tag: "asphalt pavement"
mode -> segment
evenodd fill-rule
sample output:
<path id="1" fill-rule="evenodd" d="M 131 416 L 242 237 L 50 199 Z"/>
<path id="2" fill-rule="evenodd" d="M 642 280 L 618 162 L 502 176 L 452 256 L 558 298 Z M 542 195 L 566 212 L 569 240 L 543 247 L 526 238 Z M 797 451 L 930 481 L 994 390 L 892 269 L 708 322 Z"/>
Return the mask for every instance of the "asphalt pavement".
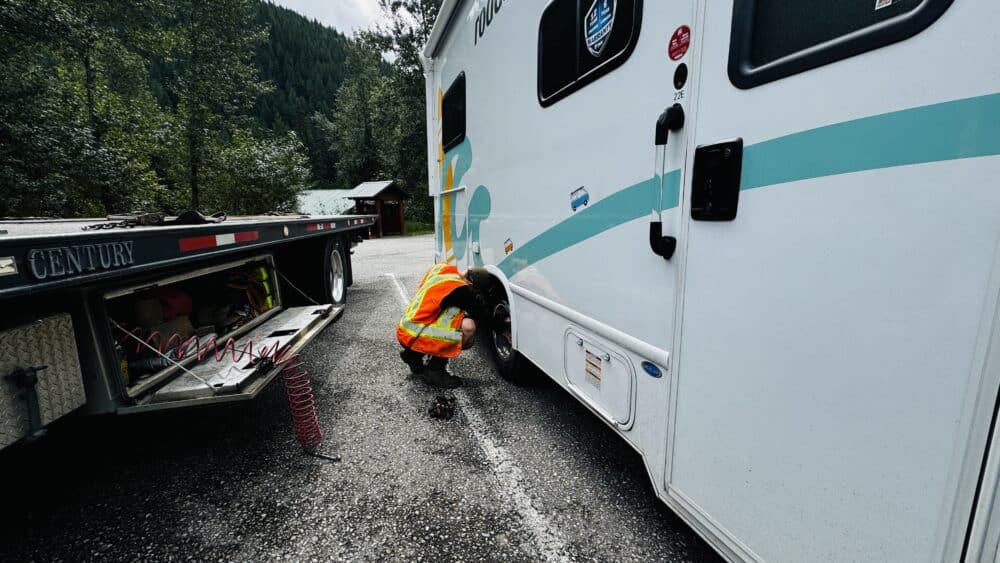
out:
<path id="1" fill-rule="evenodd" d="M 638 454 L 565 391 L 540 374 L 538 384 L 522 389 L 499 379 L 481 345 L 451 363 L 450 369 L 468 383 L 455 393 L 458 413 L 450 422 L 433 419 L 426 414 L 431 400 L 440 393 L 409 376 L 399 357 L 393 330 L 409 297 L 432 260 L 432 236 L 370 240 L 354 249 L 354 282 L 344 315 L 306 348 L 303 357 L 311 372 L 326 440 L 320 449 L 343 456 L 339 464 L 303 455 L 292 434 L 285 392 L 277 381 L 257 400 L 241 404 L 142 415 L 75 418 L 55 425 L 41 442 L 0 451 L 3 508 L 0 512 L 0 561 L 504 561 L 718 561 L 716 554 L 655 497 Z"/>

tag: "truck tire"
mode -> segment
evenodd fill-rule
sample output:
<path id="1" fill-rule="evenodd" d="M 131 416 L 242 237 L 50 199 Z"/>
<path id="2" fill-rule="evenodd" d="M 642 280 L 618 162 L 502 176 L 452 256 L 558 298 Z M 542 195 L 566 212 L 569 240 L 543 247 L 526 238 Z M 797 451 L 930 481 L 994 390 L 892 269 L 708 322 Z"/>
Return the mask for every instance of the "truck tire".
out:
<path id="1" fill-rule="evenodd" d="M 347 271 L 348 260 L 343 242 L 340 238 L 331 238 L 326 245 L 324 253 L 324 296 L 323 302 L 333 304 L 342 304 L 346 302 L 348 281 L 347 276 Z"/>
<path id="2" fill-rule="evenodd" d="M 484 337 L 500 376 L 516 385 L 523 386 L 531 384 L 534 380 L 529 362 L 512 346 L 511 337 L 511 322 L 509 304 L 505 295 L 492 295 L 490 300 L 494 321 L 489 333 Z"/>

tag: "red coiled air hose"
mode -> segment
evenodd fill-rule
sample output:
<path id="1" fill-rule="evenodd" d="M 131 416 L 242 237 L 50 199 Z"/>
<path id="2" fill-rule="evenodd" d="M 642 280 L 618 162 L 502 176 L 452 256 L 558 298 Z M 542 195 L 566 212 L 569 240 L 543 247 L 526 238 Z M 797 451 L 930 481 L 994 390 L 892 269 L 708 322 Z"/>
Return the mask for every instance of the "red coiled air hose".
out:
<path id="1" fill-rule="evenodd" d="M 328 459 L 335 460 L 339 458 L 313 452 L 323 440 L 323 433 L 319 423 L 315 399 L 308 371 L 298 354 L 288 355 L 288 346 L 283 347 L 277 342 L 272 346 L 265 346 L 255 352 L 254 342 L 249 340 L 238 351 L 235 339 L 229 337 L 221 347 L 217 339 L 213 337 L 206 340 L 203 344 L 196 335 L 186 339 L 179 334 L 173 334 L 165 340 L 159 332 L 153 331 L 144 339 L 133 331 L 128 331 L 114 323 L 121 330 L 136 341 L 136 354 L 147 348 L 155 350 L 160 356 L 177 362 L 188 358 L 193 343 L 195 357 L 199 362 L 210 355 L 217 362 L 221 362 L 229 351 L 233 362 L 239 362 L 248 357 L 250 362 L 268 360 L 282 369 L 283 382 L 289 404 L 293 428 L 298 442 L 309 453 Z"/>
<path id="2" fill-rule="evenodd" d="M 315 449 L 323 441 L 323 433 L 318 421 L 315 399 L 311 385 L 308 372 L 297 353 L 275 364 L 282 365 L 283 381 L 290 408 L 293 428 L 297 439 L 302 447 L 308 451 Z"/>

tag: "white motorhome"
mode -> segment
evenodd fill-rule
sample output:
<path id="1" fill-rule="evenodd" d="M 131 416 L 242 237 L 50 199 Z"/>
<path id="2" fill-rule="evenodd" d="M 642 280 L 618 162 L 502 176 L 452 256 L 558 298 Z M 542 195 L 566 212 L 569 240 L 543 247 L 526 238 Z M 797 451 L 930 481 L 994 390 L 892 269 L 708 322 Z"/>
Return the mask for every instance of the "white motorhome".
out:
<path id="1" fill-rule="evenodd" d="M 640 452 L 659 497 L 730 561 L 997 561 L 1000 538 L 1000 433 L 995 432 L 1000 368 L 1000 4 L 994 0 L 854 0 L 810 2 L 767 0 L 445 0 L 425 53 L 431 188 L 437 212 L 437 258 L 464 266 L 485 265 L 495 277 L 494 312 L 510 321 L 510 329 L 490 339 L 502 374 L 521 381 L 525 357 L 563 386 Z"/>

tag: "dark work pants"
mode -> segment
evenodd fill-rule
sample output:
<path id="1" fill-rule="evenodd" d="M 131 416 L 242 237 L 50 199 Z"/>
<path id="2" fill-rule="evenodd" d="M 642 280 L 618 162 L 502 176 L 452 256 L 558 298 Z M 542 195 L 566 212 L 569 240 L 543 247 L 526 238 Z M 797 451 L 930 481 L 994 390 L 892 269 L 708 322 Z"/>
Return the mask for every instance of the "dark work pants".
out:
<path id="1" fill-rule="evenodd" d="M 403 359 L 407 364 L 423 362 L 425 355 L 405 347 L 404 346 Z M 449 359 L 432 356 L 430 356 L 427 362 L 427 368 L 432 369 L 445 369 L 445 368 Z"/>

